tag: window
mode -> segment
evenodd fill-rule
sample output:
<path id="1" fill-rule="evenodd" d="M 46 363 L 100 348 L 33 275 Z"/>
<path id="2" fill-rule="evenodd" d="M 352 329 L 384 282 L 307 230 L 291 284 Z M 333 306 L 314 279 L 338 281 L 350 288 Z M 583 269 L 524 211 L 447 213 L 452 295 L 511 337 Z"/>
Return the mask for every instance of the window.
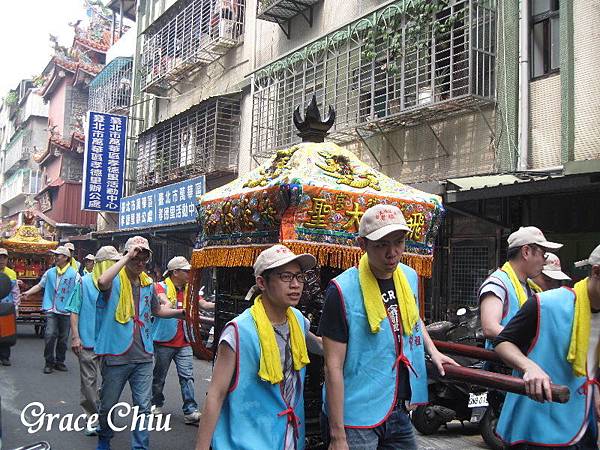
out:
<path id="1" fill-rule="evenodd" d="M 559 0 L 533 0 L 531 4 L 531 75 L 533 79 L 559 70 L 560 62 L 559 51 L 560 53 L 559 30 Z"/>

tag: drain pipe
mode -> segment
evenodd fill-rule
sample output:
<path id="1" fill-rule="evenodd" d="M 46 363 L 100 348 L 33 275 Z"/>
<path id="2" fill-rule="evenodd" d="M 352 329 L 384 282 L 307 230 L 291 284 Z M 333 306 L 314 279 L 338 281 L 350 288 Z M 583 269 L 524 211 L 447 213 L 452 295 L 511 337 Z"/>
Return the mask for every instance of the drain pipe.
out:
<path id="1" fill-rule="evenodd" d="M 529 18 L 530 6 L 530 0 L 520 0 L 519 39 L 519 91 L 518 112 L 519 116 L 518 126 L 519 146 L 518 150 L 517 171 L 523 171 L 528 169 L 529 149 L 529 76 L 530 72 L 529 57 L 529 36 L 530 22 Z"/>

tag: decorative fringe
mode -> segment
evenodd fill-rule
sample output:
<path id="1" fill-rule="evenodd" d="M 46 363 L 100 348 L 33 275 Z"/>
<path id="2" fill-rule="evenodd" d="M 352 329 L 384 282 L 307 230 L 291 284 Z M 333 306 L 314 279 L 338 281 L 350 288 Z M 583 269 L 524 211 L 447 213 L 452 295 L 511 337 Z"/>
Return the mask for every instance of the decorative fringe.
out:
<path id="1" fill-rule="evenodd" d="M 210 247 L 193 251 L 191 265 L 196 269 L 208 267 L 252 267 L 257 256 L 265 249 L 272 245 L 250 246 Z M 295 241 L 285 241 L 281 243 L 296 253 L 310 253 L 317 259 L 319 266 L 327 266 L 342 269 L 346 269 L 353 266 L 357 266 L 363 251 L 357 247 L 344 247 L 337 245 Z M 401 258 L 402 262 L 413 268 L 421 276 L 431 278 L 433 257 L 409 253 L 404 253 Z"/>

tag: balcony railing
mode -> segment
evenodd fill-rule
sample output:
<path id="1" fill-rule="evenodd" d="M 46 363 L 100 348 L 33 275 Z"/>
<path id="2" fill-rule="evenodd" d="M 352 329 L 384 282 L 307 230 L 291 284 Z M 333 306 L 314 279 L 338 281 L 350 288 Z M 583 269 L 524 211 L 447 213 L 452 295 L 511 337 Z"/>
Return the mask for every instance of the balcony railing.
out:
<path id="1" fill-rule="evenodd" d="M 17 163 L 29 159 L 30 155 L 30 150 L 25 147 L 25 141 L 30 140 L 31 130 L 19 130 L 12 138 L 8 144 L 5 151 L 5 162 L 4 171 L 8 172 L 17 167 Z"/>
<path id="2" fill-rule="evenodd" d="M 144 32 L 144 40 L 142 52 L 142 90 L 160 95 L 173 84 L 195 72 L 203 65 L 213 62 L 243 40 L 244 32 L 245 0 L 180 0 Z"/>
<path id="3" fill-rule="evenodd" d="M 137 190 L 143 190 L 198 175 L 222 172 L 237 172 L 237 163 L 239 148 L 240 116 L 240 98 L 218 97 L 203 102 L 191 109 L 153 127 L 140 135 L 138 145 L 137 177 Z"/>
<path id="4" fill-rule="evenodd" d="M 21 169 L 6 180 L 0 190 L 0 204 L 8 206 L 21 196 L 39 193 L 40 181 L 38 170 L 36 171 L 29 169 Z"/>
<path id="5" fill-rule="evenodd" d="M 132 58 L 118 57 L 105 66 L 102 70 L 90 83 L 88 104 L 89 110 L 98 112 L 109 113 L 127 113 L 131 100 L 132 67 L 133 63 Z"/>
<path id="6" fill-rule="evenodd" d="M 291 119 L 294 107 L 304 104 L 315 94 L 320 107 L 332 105 L 338 114 L 331 138 L 342 143 L 360 139 L 370 134 L 386 132 L 397 128 L 445 118 L 472 110 L 495 101 L 495 83 L 496 21 L 494 0 L 459 0 L 430 14 L 420 14 L 415 3 L 407 0 L 392 3 L 262 68 L 254 74 L 253 125 L 252 151 L 255 156 L 266 156 L 276 149 L 298 142 Z"/>

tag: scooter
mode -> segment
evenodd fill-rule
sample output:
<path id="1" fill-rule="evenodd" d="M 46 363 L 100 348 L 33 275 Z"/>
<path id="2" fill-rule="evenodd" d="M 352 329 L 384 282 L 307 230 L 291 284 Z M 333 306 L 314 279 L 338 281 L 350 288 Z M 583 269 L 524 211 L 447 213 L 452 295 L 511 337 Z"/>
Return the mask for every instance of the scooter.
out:
<path id="1" fill-rule="evenodd" d="M 501 441 L 494 432 L 503 398 L 497 391 L 489 391 L 485 388 L 474 385 L 441 379 L 428 379 L 429 404 L 420 406 L 411 413 L 412 421 L 416 429 L 424 435 L 434 434 L 443 425 L 454 420 L 479 424 L 481 436 L 492 450 L 500 450 L 504 448 Z M 432 339 L 482 347 L 485 340 L 481 329 L 478 308 L 461 308 L 451 315 L 449 321 L 435 322 L 426 327 Z M 486 363 L 472 358 L 457 356 L 453 358 L 461 365 L 477 369 L 485 369 Z"/>

